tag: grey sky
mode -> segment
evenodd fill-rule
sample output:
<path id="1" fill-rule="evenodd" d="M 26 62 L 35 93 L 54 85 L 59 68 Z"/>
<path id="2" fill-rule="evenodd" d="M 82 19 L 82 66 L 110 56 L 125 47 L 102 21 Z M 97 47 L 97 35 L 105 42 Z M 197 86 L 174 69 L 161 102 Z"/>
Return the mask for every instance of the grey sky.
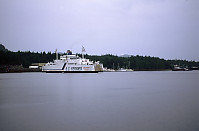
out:
<path id="1" fill-rule="evenodd" d="M 199 61 L 199 0 L 0 0 L 0 42 L 9 49 L 15 51 L 19 50 L 28 51 L 55 51 L 56 47 L 60 51 L 65 51 L 70 48 L 74 53 L 81 52 L 82 45 L 85 47 L 88 54 L 105 54 L 109 53 L 118 55 L 125 54 L 155 56 L 167 59 L 182 59 L 195 60 Z"/>

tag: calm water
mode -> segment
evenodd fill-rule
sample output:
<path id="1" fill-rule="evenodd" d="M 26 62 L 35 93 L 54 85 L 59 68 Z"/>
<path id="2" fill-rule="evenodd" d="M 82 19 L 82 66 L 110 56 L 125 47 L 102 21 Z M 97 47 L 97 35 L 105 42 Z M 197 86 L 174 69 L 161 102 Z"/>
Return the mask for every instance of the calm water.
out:
<path id="1" fill-rule="evenodd" d="M 67 74 L 29 73 L 18 73 L 0 74 L 0 131 L 199 131 L 199 71 L 178 72 L 166 71 L 164 72 L 158 71 L 156 72 L 127 72 L 88 74 Z"/>

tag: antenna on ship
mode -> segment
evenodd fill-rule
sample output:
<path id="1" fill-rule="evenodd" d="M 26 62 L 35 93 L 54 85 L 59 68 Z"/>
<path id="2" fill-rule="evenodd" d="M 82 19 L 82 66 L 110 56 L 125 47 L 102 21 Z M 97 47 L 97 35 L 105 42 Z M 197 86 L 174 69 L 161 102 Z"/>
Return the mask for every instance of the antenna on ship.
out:
<path id="1" fill-rule="evenodd" d="M 58 60 L 58 56 L 57 49 L 55 50 L 56 56 L 56 60 Z"/>
<path id="2" fill-rule="evenodd" d="M 86 52 L 84 47 L 82 45 L 82 57 L 84 60 L 84 52 Z"/>

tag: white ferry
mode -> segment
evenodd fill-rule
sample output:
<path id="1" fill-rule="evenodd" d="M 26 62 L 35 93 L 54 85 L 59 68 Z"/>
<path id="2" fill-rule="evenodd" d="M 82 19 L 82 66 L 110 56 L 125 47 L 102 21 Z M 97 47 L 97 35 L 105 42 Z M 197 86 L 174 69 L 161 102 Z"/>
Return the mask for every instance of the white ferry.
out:
<path id="1" fill-rule="evenodd" d="M 64 55 L 60 56 L 60 59 L 58 59 L 58 55 L 56 50 L 56 60 L 52 61 L 54 62 L 49 62 L 42 67 L 42 70 L 43 72 L 54 73 L 62 72 L 67 73 L 93 73 L 102 72 L 103 70 L 103 64 L 99 64 L 101 63 L 99 61 L 95 62 L 91 61 L 88 59 L 84 58 L 83 52 L 82 54 L 82 58 L 76 55 L 73 55 L 71 51 L 69 50 L 68 50 L 66 55 Z M 83 51 L 85 51 L 84 47 L 82 50 Z"/>

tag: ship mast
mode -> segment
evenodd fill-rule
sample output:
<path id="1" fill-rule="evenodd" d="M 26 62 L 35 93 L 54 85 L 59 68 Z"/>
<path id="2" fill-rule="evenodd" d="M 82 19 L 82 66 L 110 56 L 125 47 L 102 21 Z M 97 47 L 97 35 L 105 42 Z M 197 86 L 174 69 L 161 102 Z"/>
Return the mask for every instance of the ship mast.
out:
<path id="1" fill-rule="evenodd" d="M 58 60 L 58 57 L 57 48 L 55 52 L 56 54 L 56 60 Z"/>
<path id="2" fill-rule="evenodd" d="M 85 49 L 82 45 L 82 59 L 84 59 L 84 55 Z"/>

